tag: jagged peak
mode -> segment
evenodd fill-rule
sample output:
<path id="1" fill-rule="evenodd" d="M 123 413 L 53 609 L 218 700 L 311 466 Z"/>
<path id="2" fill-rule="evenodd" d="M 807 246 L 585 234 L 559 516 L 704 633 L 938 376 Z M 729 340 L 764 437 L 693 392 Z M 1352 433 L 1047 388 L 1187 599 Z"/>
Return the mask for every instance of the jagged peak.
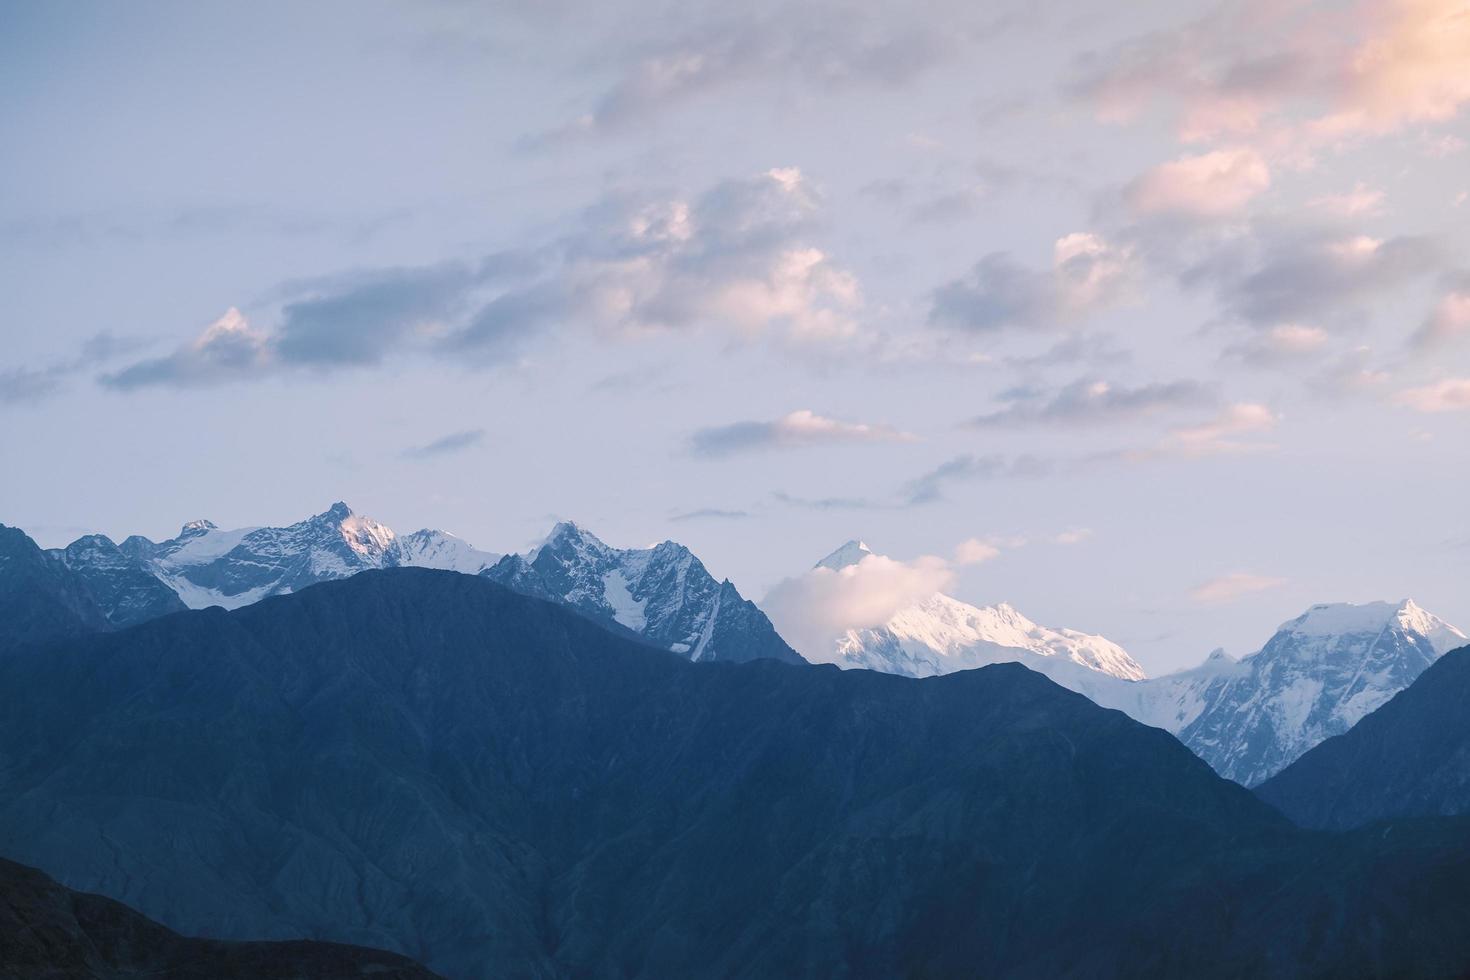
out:
<path id="1" fill-rule="evenodd" d="M 320 516 L 337 520 L 344 520 L 354 515 L 353 511 L 345 502 L 337 501 L 332 504 L 331 507 Z"/>
<path id="2" fill-rule="evenodd" d="M 857 564 L 874 554 L 867 544 L 862 539 L 851 539 L 819 561 L 814 567 L 830 569 L 834 571 Z"/>
<path id="3" fill-rule="evenodd" d="M 557 522 L 536 550 L 564 541 L 577 542 L 584 542 L 601 549 L 608 547 L 595 535 L 573 521 L 563 520 Z"/>
<path id="4" fill-rule="evenodd" d="M 190 538 L 217 529 L 217 525 L 210 520 L 201 518 L 188 521 L 182 525 L 177 538 Z"/>

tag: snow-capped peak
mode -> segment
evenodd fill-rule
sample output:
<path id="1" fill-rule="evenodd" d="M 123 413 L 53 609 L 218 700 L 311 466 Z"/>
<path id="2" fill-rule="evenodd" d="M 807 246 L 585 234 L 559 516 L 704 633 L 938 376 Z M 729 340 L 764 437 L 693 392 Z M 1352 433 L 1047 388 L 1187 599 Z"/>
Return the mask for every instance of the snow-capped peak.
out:
<path id="1" fill-rule="evenodd" d="M 1439 654 L 1466 643 L 1468 638 L 1461 631 L 1419 606 L 1410 598 L 1396 604 L 1382 601 L 1359 604 L 1347 603 L 1316 604 L 1300 616 L 1283 624 L 1278 631 L 1305 637 L 1329 637 L 1364 634 L 1377 634 L 1395 626 L 1404 631 L 1424 636 Z"/>
<path id="2" fill-rule="evenodd" d="M 864 559 L 874 554 L 864 541 L 857 539 L 851 539 L 817 563 L 815 568 L 826 568 L 836 571 L 859 563 Z"/>
<path id="3" fill-rule="evenodd" d="M 204 534 L 217 529 L 216 524 L 206 519 L 197 519 L 186 522 L 181 528 L 177 538 L 186 538 Z"/>

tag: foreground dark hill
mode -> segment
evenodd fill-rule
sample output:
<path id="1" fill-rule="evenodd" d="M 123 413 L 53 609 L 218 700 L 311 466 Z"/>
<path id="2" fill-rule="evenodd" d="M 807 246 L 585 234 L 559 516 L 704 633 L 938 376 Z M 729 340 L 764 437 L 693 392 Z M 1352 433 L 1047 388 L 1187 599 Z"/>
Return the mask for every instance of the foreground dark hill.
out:
<path id="1" fill-rule="evenodd" d="M 1415 682 L 1342 736 L 1328 739 L 1258 789 L 1258 794 L 1302 826 L 1343 829 L 1393 817 L 1470 814 L 1470 673 L 1470 646 L 1446 654 L 1424 671 Z"/>
<path id="2" fill-rule="evenodd" d="M 453 572 L 375 571 L 234 611 L 206 610 L 0 658 L 0 690 L 19 692 L 0 716 L 0 837 L 13 854 L 72 885 L 114 896 L 183 932 L 226 937 L 313 937 L 395 949 L 450 976 L 1012 976 L 1442 974 L 1470 966 L 1470 873 L 1461 826 L 1387 837 L 1300 832 L 1242 788 L 1219 778 L 1179 743 L 1012 664 L 925 680 L 774 663 L 698 664 L 609 633 L 565 609 Z"/>
<path id="3" fill-rule="evenodd" d="M 226 942 L 184 938 L 110 899 L 67 890 L 38 871 L 0 858 L 0 978 L 19 980 L 109 980 L 138 977 L 164 977 L 180 980 L 336 980 L 371 976 L 377 980 L 431 980 L 435 975 L 398 955 L 336 944 L 311 942 Z"/>

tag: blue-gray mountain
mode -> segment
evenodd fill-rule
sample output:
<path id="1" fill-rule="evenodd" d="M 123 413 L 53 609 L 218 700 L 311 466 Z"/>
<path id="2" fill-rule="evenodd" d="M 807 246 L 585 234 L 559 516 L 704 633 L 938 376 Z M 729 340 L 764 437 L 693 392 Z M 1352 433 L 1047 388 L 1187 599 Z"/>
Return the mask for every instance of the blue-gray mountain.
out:
<path id="1" fill-rule="evenodd" d="M 1447 654 L 1428 667 L 1414 683 L 1343 734 L 1326 740 L 1258 788 L 1257 794 L 1303 826 L 1344 829 L 1392 818 L 1470 813 L 1470 646 Z"/>
<path id="2" fill-rule="evenodd" d="M 110 622 L 79 576 L 63 564 L 50 558 L 20 529 L 0 525 L 0 650 L 15 644 L 42 641 L 60 636 L 81 635 L 109 628 Z"/>
<path id="3" fill-rule="evenodd" d="M 225 938 L 311 937 L 394 948 L 450 976 L 1256 976 L 1456 974 L 1470 964 L 1470 868 L 1464 823 L 1436 824 L 1405 834 L 1328 835 L 1298 830 L 1242 788 L 1219 778 L 1174 739 L 1009 664 L 923 680 L 770 662 L 701 664 L 608 631 L 563 606 L 520 595 L 479 577 L 403 568 L 368 572 L 240 609 L 185 612 L 121 631 L 13 648 L 0 661 L 0 690 L 27 692 L 0 712 L 0 835 L 15 856 L 73 886 L 106 893 L 181 931 Z"/>
<path id="4" fill-rule="evenodd" d="M 52 553 L 82 579 L 110 622 L 128 625 L 184 608 L 236 607 L 372 569 L 419 566 L 485 575 L 517 590 L 563 603 L 614 628 L 630 630 L 693 660 L 745 660 L 766 657 L 796 663 L 802 659 L 783 641 L 762 612 L 727 581 L 718 582 L 686 547 L 670 541 L 649 549 L 614 549 L 571 523 L 558 524 L 542 545 L 524 555 L 501 556 L 480 550 L 446 532 L 426 529 L 402 535 L 338 502 L 325 512 L 284 528 L 266 527 L 223 530 L 207 520 L 190 521 L 175 538 L 157 543 L 137 535 L 116 546 L 102 535 L 91 535 Z"/>
<path id="5" fill-rule="evenodd" d="M 693 661 L 772 659 L 793 663 L 805 662 L 785 642 L 755 604 L 743 598 L 729 581 L 718 582 L 688 548 L 669 540 L 648 549 L 614 549 L 571 522 L 558 523 L 542 544 L 524 555 L 509 555 L 481 574 L 525 594 L 559 602 L 606 623 L 615 624 Z"/>
<path id="6" fill-rule="evenodd" d="M 116 980 L 149 977 L 185 980 L 341 980 L 371 976 L 377 980 L 433 980 L 434 975 L 403 957 L 390 953 L 334 944 L 311 942 L 227 942 L 183 937 L 108 898 L 67 890 L 37 871 L 0 858 L 0 980 Z"/>
<path id="7" fill-rule="evenodd" d="M 145 562 L 125 552 L 104 535 L 87 535 L 73 542 L 65 548 L 48 551 L 50 556 L 72 571 L 88 590 L 111 624 L 120 627 L 132 625 L 188 608 L 173 590 L 157 577 Z"/>

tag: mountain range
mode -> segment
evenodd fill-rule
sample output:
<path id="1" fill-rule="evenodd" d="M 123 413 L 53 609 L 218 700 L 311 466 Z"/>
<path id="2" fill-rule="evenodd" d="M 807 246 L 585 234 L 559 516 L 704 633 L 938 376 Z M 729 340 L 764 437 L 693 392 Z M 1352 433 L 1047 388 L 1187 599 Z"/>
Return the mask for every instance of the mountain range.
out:
<path id="1" fill-rule="evenodd" d="M 131 627 L 15 645 L 0 660 L 0 690 L 27 692 L 0 715 L 0 836 L 13 856 L 73 887 L 104 893 L 184 933 L 253 940 L 308 937 L 395 949 L 449 976 L 1032 976 L 1450 974 L 1470 963 L 1470 850 L 1463 821 L 1335 834 L 1299 830 L 1254 795 L 1217 775 L 1176 740 L 1009 663 L 923 679 L 774 662 L 696 663 L 558 604 L 519 594 L 482 577 L 415 568 L 370 571 L 237 608 L 182 612 Z"/>
<path id="2" fill-rule="evenodd" d="M 1038 626 L 1006 603 L 981 608 L 938 593 L 897 611 L 879 626 L 850 629 L 834 637 L 827 650 L 805 652 L 809 659 L 918 677 L 948 673 L 997 662 L 1018 662 L 1097 702 L 1176 735 L 1224 776 L 1248 786 L 1261 783 L 1325 739 L 1344 732 L 1411 683 L 1443 653 L 1468 641 L 1464 633 L 1413 603 L 1321 604 L 1281 626 L 1261 650 L 1238 661 L 1218 650 L 1195 668 L 1151 679 L 1122 647 L 1098 635 Z M 816 565 L 836 575 L 874 556 L 862 541 L 849 541 Z"/>

